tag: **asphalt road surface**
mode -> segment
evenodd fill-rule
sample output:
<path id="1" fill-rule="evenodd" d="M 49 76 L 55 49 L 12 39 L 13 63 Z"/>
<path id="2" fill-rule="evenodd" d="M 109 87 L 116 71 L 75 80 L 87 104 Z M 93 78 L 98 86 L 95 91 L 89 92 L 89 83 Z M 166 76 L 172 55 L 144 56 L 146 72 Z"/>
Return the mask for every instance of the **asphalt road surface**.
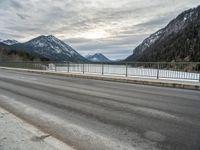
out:
<path id="1" fill-rule="evenodd" d="M 0 106 L 3 107 L 22 118 L 77 149 L 82 150 L 128 149 L 139 150 L 154 150 L 158 149 L 165 150 L 200 150 L 200 92 L 198 91 L 140 85 L 112 82 L 85 79 L 46 75 L 0 69 Z"/>

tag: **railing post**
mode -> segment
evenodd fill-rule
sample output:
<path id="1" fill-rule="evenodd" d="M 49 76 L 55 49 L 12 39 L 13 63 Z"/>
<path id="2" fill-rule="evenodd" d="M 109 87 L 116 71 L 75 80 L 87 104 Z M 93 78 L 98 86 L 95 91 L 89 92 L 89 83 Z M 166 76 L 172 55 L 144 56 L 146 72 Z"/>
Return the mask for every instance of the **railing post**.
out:
<path id="1" fill-rule="evenodd" d="M 159 79 L 159 74 L 160 68 L 160 64 L 158 62 L 157 67 L 157 79 Z"/>
<path id="2" fill-rule="evenodd" d="M 104 64 L 102 64 L 102 75 L 104 75 Z"/>
<path id="3" fill-rule="evenodd" d="M 199 74 L 199 84 L 200 82 L 200 72 Z"/>
<path id="4" fill-rule="evenodd" d="M 67 67 L 68 71 L 67 69 L 68 72 L 68 74 L 70 69 L 69 68 L 70 66 L 69 61 L 67 65 L 69 66 Z"/>
<path id="5" fill-rule="evenodd" d="M 126 77 L 128 77 L 128 64 L 126 62 Z"/>
<path id="6" fill-rule="evenodd" d="M 84 66 L 84 62 L 82 66 L 83 68 L 83 75 L 85 73 Z"/>

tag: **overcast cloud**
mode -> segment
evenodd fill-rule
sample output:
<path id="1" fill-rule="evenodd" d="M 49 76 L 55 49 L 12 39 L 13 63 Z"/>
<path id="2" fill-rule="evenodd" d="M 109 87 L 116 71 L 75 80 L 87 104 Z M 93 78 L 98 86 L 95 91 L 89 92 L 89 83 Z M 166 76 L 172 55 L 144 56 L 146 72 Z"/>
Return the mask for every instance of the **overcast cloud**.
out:
<path id="1" fill-rule="evenodd" d="M 133 49 L 148 36 L 166 25 L 169 21 L 177 16 L 181 12 L 185 10 L 196 6 L 200 4 L 199 0 L 0 0 L 0 39 L 15 39 L 21 42 L 23 42 L 40 35 L 53 35 L 66 42 L 83 55 L 98 53 L 102 53 L 112 59 L 119 59 L 124 58 L 131 54 Z"/>

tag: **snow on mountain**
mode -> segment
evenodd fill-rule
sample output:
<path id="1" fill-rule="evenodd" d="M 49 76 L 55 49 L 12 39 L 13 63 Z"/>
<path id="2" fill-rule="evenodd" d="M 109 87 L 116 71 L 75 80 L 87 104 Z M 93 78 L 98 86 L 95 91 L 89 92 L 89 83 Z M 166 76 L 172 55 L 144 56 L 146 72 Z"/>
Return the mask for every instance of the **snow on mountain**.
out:
<path id="1" fill-rule="evenodd" d="M 110 62 L 110 60 L 102 54 L 101 53 L 97 53 L 93 55 L 89 55 L 85 57 L 90 61 L 95 62 Z"/>
<path id="2" fill-rule="evenodd" d="M 16 47 L 24 50 L 32 54 L 36 54 L 44 57 L 54 61 L 87 61 L 86 59 L 77 52 L 71 47 L 62 41 L 51 35 L 47 36 L 42 35 L 29 41 L 25 43 L 17 44 Z"/>
<path id="3" fill-rule="evenodd" d="M 1 41 L 0 39 L 0 43 L 1 42 L 7 45 L 13 45 L 19 43 L 18 41 L 14 40 L 3 40 Z"/>

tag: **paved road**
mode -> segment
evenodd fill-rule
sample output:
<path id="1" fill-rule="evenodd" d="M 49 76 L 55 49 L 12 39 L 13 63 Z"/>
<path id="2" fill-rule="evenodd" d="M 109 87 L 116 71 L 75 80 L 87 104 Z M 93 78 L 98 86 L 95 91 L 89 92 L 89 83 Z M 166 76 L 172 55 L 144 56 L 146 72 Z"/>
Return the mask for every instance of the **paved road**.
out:
<path id="1" fill-rule="evenodd" d="M 42 75 L 24 72 L 15 71 L 11 71 L 0 69 L 0 105 L 12 112 L 65 142 L 74 146 L 74 148 L 83 150 L 102 149 L 141 149 L 154 150 L 158 149 L 169 150 L 200 150 L 200 92 L 196 91 L 177 89 L 158 87 L 139 85 L 111 82 L 73 78 L 48 75 Z"/>

